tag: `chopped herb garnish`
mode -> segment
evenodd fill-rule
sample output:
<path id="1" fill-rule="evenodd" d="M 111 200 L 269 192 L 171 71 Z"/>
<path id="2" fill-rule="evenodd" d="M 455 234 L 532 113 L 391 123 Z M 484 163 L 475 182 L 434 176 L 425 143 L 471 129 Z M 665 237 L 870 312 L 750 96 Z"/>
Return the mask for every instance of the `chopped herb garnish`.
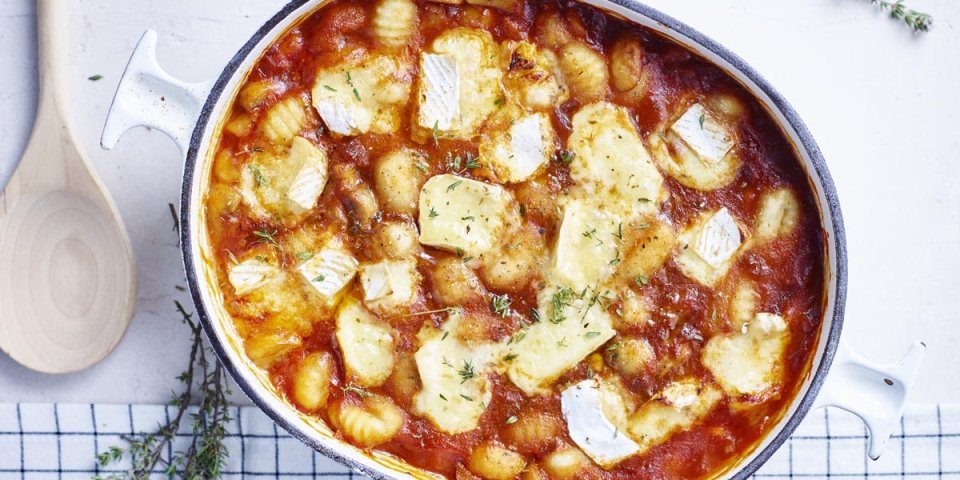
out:
<path id="1" fill-rule="evenodd" d="M 438 121 L 435 121 L 435 122 L 432 128 L 432 136 L 435 146 L 438 145 L 438 138 L 439 140 L 438 131 Z"/>
<path id="2" fill-rule="evenodd" d="M 239 265 L 239 261 L 235 255 L 229 250 L 227 250 L 228 257 L 230 258 L 231 262 L 235 265 Z"/>
<path id="3" fill-rule="evenodd" d="M 495 106 L 500 107 L 505 103 L 505 101 L 504 97 L 500 96 L 501 97 L 496 98 L 494 102 Z"/>
<path id="4" fill-rule="evenodd" d="M 471 153 L 467 152 L 465 156 L 466 161 L 465 166 L 466 169 L 470 169 L 479 168 L 480 164 L 477 157 L 473 157 Z"/>
<path id="5" fill-rule="evenodd" d="M 449 191 L 452 191 L 458 186 L 464 182 L 461 180 L 457 180 L 459 181 L 454 182 L 447 187 L 448 192 Z"/>
<path id="6" fill-rule="evenodd" d="M 511 361 L 516 359 L 519 355 L 515 353 L 511 353 L 503 357 L 503 360 L 506 361 Z"/>
<path id="7" fill-rule="evenodd" d="M 616 234 L 613 235 L 617 238 L 617 239 L 621 241 L 623 240 L 622 223 L 621 221 L 618 225 L 618 230 Z"/>
<path id="8" fill-rule="evenodd" d="M 491 300 L 491 308 L 497 315 L 501 317 L 505 317 L 509 313 L 511 302 L 510 298 L 506 295 L 492 295 Z"/>
<path id="9" fill-rule="evenodd" d="M 438 395 L 442 400 L 447 401 L 448 401 L 447 397 L 445 397 L 442 393 L 438 393 Z"/>
<path id="10" fill-rule="evenodd" d="M 297 258 L 304 261 L 309 259 L 312 258 L 312 254 L 308 252 L 300 252 L 296 254 Z"/>
<path id="11" fill-rule="evenodd" d="M 590 339 L 588 338 L 593 338 L 599 336 L 600 334 L 600 332 L 596 331 L 589 331 L 584 334 L 584 337 Z"/>
<path id="12" fill-rule="evenodd" d="M 561 150 L 555 157 L 559 164 L 568 165 L 576 158 L 576 153 L 572 151 L 568 150 Z"/>
<path id="13" fill-rule="evenodd" d="M 565 347 L 569 345 L 566 342 L 566 337 L 564 337 L 556 343 L 560 347 Z"/>
<path id="14" fill-rule="evenodd" d="M 699 118 L 699 123 L 700 129 L 704 129 L 705 115 L 706 114 L 701 114 Z"/>
<path id="15" fill-rule="evenodd" d="M 445 331 L 441 338 L 441 341 L 446 339 L 448 337 L 449 333 L 450 332 Z"/>
<path id="16" fill-rule="evenodd" d="M 356 385 L 351 383 L 346 386 L 341 388 L 344 394 L 349 393 L 353 393 L 363 398 L 371 397 L 373 394 L 362 387 Z"/>
<path id="17" fill-rule="evenodd" d="M 461 384 L 477 376 L 476 375 L 472 364 L 469 360 L 464 360 L 462 368 L 457 372 L 461 379 Z"/>
<path id="18" fill-rule="evenodd" d="M 352 91 L 357 101 L 360 102 L 361 100 L 361 98 L 357 88 L 353 88 Z"/>
<path id="19" fill-rule="evenodd" d="M 272 232 L 262 231 L 254 231 L 252 234 L 259 238 L 262 243 L 266 243 L 275 246 L 279 246 L 274 236 L 277 234 L 277 230 L 273 230 Z"/>
<path id="20" fill-rule="evenodd" d="M 247 168 L 253 173 L 256 185 L 260 187 L 267 185 L 268 181 L 257 164 L 252 164 Z"/>
<path id="21" fill-rule="evenodd" d="M 103 77 L 103 76 L 99 74 L 96 74 L 89 77 L 88 76 L 88 80 L 93 81 L 98 81 L 102 79 Z"/>
<path id="22" fill-rule="evenodd" d="M 531 308 L 531 315 L 532 319 L 536 322 L 540 322 L 541 321 L 541 317 L 539 311 L 535 308 Z"/>
<path id="23" fill-rule="evenodd" d="M 509 425 L 512 424 L 516 423 L 518 421 L 518 417 L 514 416 L 516 415 L 512 415 L 505 420 L 505 424 Z"/>
<path id="24" fill-rule="evenodd" d="M 620 251 L 621 250 L 617 249 L 615 258 L 610 261 L 609 264 L 611 266 L 619 264 L 621 260 L 620 255 Z"/>
<path id="25" fill-rule="evenodd" d="M 333 92 L 337 92 L 337 90 L 331 86 L 329 85 L 323 85 L 324 88 L 329 91 Z"/>
<path id="26" fill-rule="evenodd" d="M 550 323 L 554 324 L 558 324 L 564 321 L 566 318 L 563 312 L 563 308 L 570 305 L 575 295 L 572 289 L 565 287 L 561 287 L 551 296 L 551 304 L 552 310 L 549 319 Z"/>
<path id="27" fill-rule="evenodd" d="M 526 213 L 526 208 L 525 204 L 520 204 L 519 211 L 521 217 L 525 217 Z"/>
<path id="28" fill-rule="evenodd" d="M 457 247 L 456 250 L 456 255 L 459 257 L 463 257 L 465 253 L 465 251 L 461 248 Z"/>
<path id="29" fill-rule="evenodd" d="M 641 203 L 648 203 L 652 201 L 648 198 L 642 197 L 637 200 Z"/>
<path id="30" fill-rule="evenodd" d="M 325 280 L 325 276 L 323 275 L 319 275 L 312 280 L 314 282 L 322 282 Z"/>
<path id="31" fill-rule="evenodd" d="M 435 207 L 430 207 L 429 216 L 429 218 L 434 218 L 440 215 L 439 214 L 434 208 Z"/>
<path id="32" fill-rule="evenodd" d="M 644 286 L 648 284 L 650 279 L 646 276 L 641 274 L 638 274 L 635 278 L 635 283 L 639 286 Z"/>
<path id="33" fill-rule="evenodd" d="M 415 165 L 415 167 L 419 170 L 424 173 L 427 173 L 427 164 L 421 159 L 419 159 Z"/>
<path id="34" fill-rule="evenodd" d="M 473 401 L 475 400 L 471 397 L 463 394 L 460 394 L 461 397 L 468 401 Z"/>
<path id="35" fill-rule="evenodd" d="M 475 216 L 465 216 L 460 218 L 463 221 L 473 221 L 475 220 Z"/>

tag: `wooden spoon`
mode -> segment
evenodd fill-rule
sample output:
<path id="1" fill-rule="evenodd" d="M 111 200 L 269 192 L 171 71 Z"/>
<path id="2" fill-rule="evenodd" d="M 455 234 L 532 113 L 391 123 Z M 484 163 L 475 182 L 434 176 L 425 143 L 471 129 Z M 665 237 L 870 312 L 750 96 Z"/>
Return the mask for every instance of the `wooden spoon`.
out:
<path id="1" fill-rule="evenodd" d="M 62 0 L 38 0 L 38 26 L 40 94 L 36 119 L 28 145 L 18 167 L 0 198 L 0 348 L 21 364 L 41 372 L 62 373 L 80 370 L 97 362 L 113 349 L 125 331 L 133 311 L 136 291 L 135 267 L 130 242 L 115 206 L 86 159 L 69 125 L 69 97 L 67 87 L 67 4 Z"/>

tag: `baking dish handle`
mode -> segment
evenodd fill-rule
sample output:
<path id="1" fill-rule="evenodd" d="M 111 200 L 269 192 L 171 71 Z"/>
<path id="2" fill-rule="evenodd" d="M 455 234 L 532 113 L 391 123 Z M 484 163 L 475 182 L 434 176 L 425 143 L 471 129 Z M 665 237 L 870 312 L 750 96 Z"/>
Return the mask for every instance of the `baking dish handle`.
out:
<path id="1" fill-rule="evenodd" d="M 925 351 L 925 343 L 915 342 L 895 367 L 879 366 L 863 358 L 851 350 L 842 339 L 829 374 L 817 398 L 814 408 L 833 406 L 850 412 L 862 418 L 870 433 L 869 455 L 872 460 L 878 459 L 885 447 L 887 442 L 897 427 L 903 414 L 908 396 L 917 376 Z"/>
<path id="2" fill-rule="evenodd" d="M 147 30 L 140 39 L 125 69 L 108 113 L 101 139 L 101 146 L 106 149 L 112 149 L 126 131 L 137 126 L 156 128 L 174 140 L 185 156 L 189 147 L 191 135 L 212 83 L 186 83 L 172 77 L 159 66 L 156 56 L 157 34 L 154 30 Z"/>

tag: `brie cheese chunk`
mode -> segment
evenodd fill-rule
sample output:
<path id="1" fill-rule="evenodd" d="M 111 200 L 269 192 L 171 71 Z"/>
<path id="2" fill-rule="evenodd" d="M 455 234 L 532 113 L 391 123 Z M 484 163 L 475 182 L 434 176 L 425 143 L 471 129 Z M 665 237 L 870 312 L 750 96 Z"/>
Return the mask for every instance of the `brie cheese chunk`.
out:
<path id="1" fill-rule="evenodd" d="M 693 243 L 694 250 L 702 259 L 715 268 L 723 264 L 734 254 L 741 244 L 742 240 L 739 227 L 725 206 L 715 213 L 701 228 Z"/>
<path id="2" fill-rule="evenodd" d="M 601 293 L 589 288 L 585 291 L 561 287 L 550 287 L 541 292 L 538 298 L 538 310 L 541 320 L 512 336 L 505 348 L 515 357 L 508 366 L 507 373 L 512 382 L 526 393 L 531 395 L 543 392 L 564 372 L 581 361 L 600 347 L 616 334 L 611 317 L 601 303 Z"/>
<path id="3" fill-rule="evenodd" d="M 489 404 L 492 396 L 488 375 L 492 367 L 492 360 L 496 358 L 499 347 L 495 345 L 467 345 L 456 334 L 459 322 L 471 320 L 461 318 L 460 311 L 454 311 L 448 318 L 441 329 L 435 329 L 427 324 L 419 334 L 421 346 L 414 356 L 423 388 L 413 398 L 414 412 L 427 418 L 440 430 L 449 434 L 463 433 L 477 428 L 480 418 Z"/>
<path id="4" fill-rule="evenodd" d="M 336 314 L 336 336 L 343 358 L 345 370 L 350 380 L 366 387 L 382 385 L 390 375 L 394 361 L 394 340 L 391 326 L 370 312 L 351 296 L 341 304 Z"/>
<path id="5" fill-rule="evenodd" d="M 687 276 L 708 287 L 713 287 L 725 276 L 733 263 L 744 242 L 739 226 L 728 210 L 724 207 L 717 211 L 703 215 L 677 237 L 681 248 L 675 258 L 678 267 Z"/>
<path id="6" fill-rule="evenodd" d="M 460 93 L 460 82 L 456 60 L 452 55 L 443 55 L 424 53 L 421 57 L 421 72 L 424 91 L 422 95 L 423 100 L 421 104 L 419 115 L 419 123 L 421 127 L 443 131 L 450 130 L 459 113 Z"/>
<path id="7" fill-rule="evenodd" d="M 338 239 L 331 239 L 320 250 L 307 260 L 297 267 L 298 271 L 307 282 L 322 296 L 326 299 L 328 304 L 333 304 L 339 295 L 355 276 L 358 266 L 357 261 Z"/>
<path id="8" fill-rule="evenodd" d="M 499 180 L 508 183 L 515 183 L 527 180 L 548 163 L 550 156 L 554 149 L 554 133 L 548 117 L 540 113 L 525 116 L 512 123 L 507 131 L 482 144 L 480 148 L 480 156 L 488 162 Z"/>
<path id="9" fill-rule="evenodd" d="M 570 166 L 571 177 L 577 184 L 572 190 L 575 196 L 603 204 L 607 209 L 628 217 L 647 214 L 656 214 L 660 203 L 666 196 L 663 178 L 653 162 L 634 126 L 626 109 L 607 102 L 599 102 L 584 106 L 573 116 L 572 123 L 573 130 L 568 140 L 568 146 L 574 153 Z"/>
<path id="10" fill-rule="evenodd" d="M 743 330 L 726 335 L 717 335 L 709 340 L 702 351 L 702 363 L 712 374 L 727 393 L 731 395 L 758 395 L 780 383 L 782 376 L 783 354 L 788 340 L 789 332 L 785 321 L 778 315 L 767 313 L 758 313 L 751 322 L 742 326 Z"/>
<path id="11" fill-rule="evenodd" d="M 329 130 L 337 135 L 352 136 L 370 132 L 377 133 L 392 133 L 399 127 L 401 107 L 407 100 L 410 90 L 410 82 L 403 73 L 409 67 L 399 59 L 386 55 L 372 55 L 359 60 L 351 59 L 318 71 L 311 93 L 313 106 Z"/>
<path id="12" fill-rule="evenodd" d="M 603 468 L 611 468 L 621 461 L 639 452 L 639 445 L 627 436 L 621 427 L 612 423 L 605 413 L 602 397 L 616 394 L 601 388 L 597 380 L 588 379 L 567 388 L 561 395 L 561 410 L 567 424 L 569 434 L 574 443 L 595 462 Z M 609 399 L 608 402 L 618 402 L 623 403 L 621 399 Z"/>
<path id="13" fill-rule="evenodd" d="M 422 187 L 419 200 L 419 214 L 420 240 L 422 244 L 466 255 L 481 255 L 500 243 L 500 235 L 508 224 L 516 223 L 511 194 L 502 187 L 450 174 L 442 174 L 430 178 Z"/>
<path id="14" fill-rule="evenodd" d="M 280 272 L 280 268 L 252 258 L 231 266 L 228 273 L 228 280 L 234 288 L 237 295 L 244 295 L 261 287 L 267 283 Z"/>
<path id="15" fill-rule="evenodd" d="M 734 146 L 733 138 L 728 132 L 708 110 L 698 103 L 693 105 L 679 118 L 673 124 L 670 129 L 681 139 L 705 162 L 716 164 L 720 163 L 727 154 Z"/>
<path id="16" fill-rule="evenodd" d="M 369 128 L 369 113 L 358 109 L 351 109 L 339 102 L 331 99 L 316 101 L 315 106 L 321 118 L 330 130 L 341 135 L 355 135 L 361 133 L 364 129 Z"/>
<path id="17" fill-rule="evenodd" d="M 581 201 L 571 201 L 565 206 L 563 220 L 557 237 L 553 265 L 553 278 L 564 285 L 579 286 L 593 286 L 604 281 L 613 271 L 621 256 L 617 236 L 622 228 L 622 220 L 617 216 L 606 212 L 596 205 Z"/>
<path id="18" fill-rule="evenodd" d="M 309 141 L 301 137 L 295 137 L 288 155 L 288 163 L 295 163 L 300 165 L 299 169 L 291 181 L 286 193 L 287 198 L 302 209 L 312 209 L 325 188 L 328 178 L 327 166 L 328 160 L 325 154 Z"/>
<path id="19" fill-rule="evenodd" d="M 691 378 L 671 382 L 656 396 L 637 410 L 628 421 L 627 432 L 638 444 L 640 453 L 646 452 L 651 448 L 666 441 L 674 434 L 695 424 L 712 410 L 722 397 L 721 392 L 713 386 L 700 384 L 697 380 Z"/>
<path id="20" fill-rule="evenodd" d="M 362 268 L 360 280 L 364 290 L 364 301 L 367 307 L 376 310 L 384 310 L 407 304 L 412 300 L 415 292 L 418 278 L 415 261 L 407 259 L 408 260 L 388 260 L 366 266 Z"/>

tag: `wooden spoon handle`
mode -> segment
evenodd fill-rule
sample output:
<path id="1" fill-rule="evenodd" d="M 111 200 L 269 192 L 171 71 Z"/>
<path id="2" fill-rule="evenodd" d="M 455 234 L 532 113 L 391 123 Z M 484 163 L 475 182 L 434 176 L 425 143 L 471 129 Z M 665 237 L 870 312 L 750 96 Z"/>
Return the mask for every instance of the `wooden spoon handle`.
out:
<path id="1" fill-rule="evenodd" d="M 68 13 L 64 0 L 38 0 L 37 10 L 38 26 L 38 42 L 39 54 L 38 63 L 41 101 L 52 101 L 64 110 L 69 104 L 67 91 L 68 49 Z M 61 110 L 63 118 L 68 118 L 67 111 Z"/>

